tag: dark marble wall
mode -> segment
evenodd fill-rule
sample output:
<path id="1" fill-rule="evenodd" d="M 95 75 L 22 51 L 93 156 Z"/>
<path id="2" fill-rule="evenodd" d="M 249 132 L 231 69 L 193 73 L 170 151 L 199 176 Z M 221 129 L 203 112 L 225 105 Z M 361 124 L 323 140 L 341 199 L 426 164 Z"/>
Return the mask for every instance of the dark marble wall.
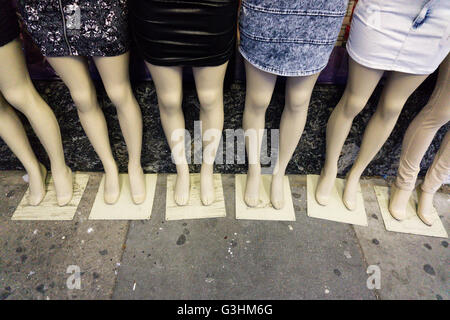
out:
<path id="1" fill-rule="evenodd" d="M 60 81 L 37 81 L 36 85 L 38 90 L 53 109 L 60 123 L 67 162 L 73 170 L 90 171 L 102 171 L 102 166 L 80 125 L 75 107 L 65 86 Z M 288 169 L 288 173 L 295 174 L 319 173 L 324 160 L 326 122 L 343 91 L 343 86 L 320 84 L 315 87 L 310 106 L 306 128 Z M 142 162 L 147 172 L 174 172 L 175 168 L 171 161 L 169 149 L 161 127 L 157 104 L 156 93 L 152 81 L 134 84 L 135 94 L 142 109 L 144 124 L 144 142 Z M 418 111 L 426 104 L 435 82 L 435 77 L 431 76 L 409 99 L 391 136 L 367 169 L 364 175 L 395 175 L 401 146 L 402 137 L 408 125 Z M 374 111 L 382 88 L 381 83 L 366 107 L 355 119 L 351 132 L 345 144 L 339 164 L 340 174 L 345 174 L 356 157 L 365 127 Z M 108 123 L 112 148 L 121 170 L 125 171 L 127 167 L 127 152 L 121 133 L 115 109 L 107 97 L 103 88 L 99 83 L 98 93 L 99 99 Z M 225 129 L 241 128 L 245 94 L 245 84 L 237 81 L 225 88 Z M 185 94 L 183 106 L 187 127 L 193 135 L 194 120 L 199 120 L 199 103 L 192 83 L 187 79 L 185 86 Z M 284 101 L 284 81 L 279 82 L 266 116 L 267 129 L 278 128 Z M 0 170 L 21 169 L 21 165 L 4 143 L 0 140 Z M 430 164 L 435 153 L 438 149 L 442 138 L 449 125 L 441 129 L 429 149 L 422 163 L 422 168 L 426 169 Z M 41 145 L 24 117 L 22 117 L 33 147 L 39 159 L 48 165 L 48 159 Z M 245 172 L 245 165 L 217 165 L 217 172 L 234 173 Z M 192 171 L 199 171 L 199 165 L 192 165 Z"/>

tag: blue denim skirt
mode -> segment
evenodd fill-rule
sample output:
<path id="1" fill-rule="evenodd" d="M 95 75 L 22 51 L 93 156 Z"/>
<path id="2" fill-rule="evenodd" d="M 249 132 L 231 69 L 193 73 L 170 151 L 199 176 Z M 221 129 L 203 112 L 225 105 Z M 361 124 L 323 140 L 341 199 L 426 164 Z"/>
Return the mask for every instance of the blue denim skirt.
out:
<path id="1" fill-rule="evenodd" d="M 242 0 L 239 25 L 240 35 L 240 52 L 245 59 L 257 68 L 270 73 L 282 76 L 305 76 L 317 73 L 324 69 L 328 63 L 329 57 L 337 39 L 345 15 L 347 10 L 348 0 Z"/>

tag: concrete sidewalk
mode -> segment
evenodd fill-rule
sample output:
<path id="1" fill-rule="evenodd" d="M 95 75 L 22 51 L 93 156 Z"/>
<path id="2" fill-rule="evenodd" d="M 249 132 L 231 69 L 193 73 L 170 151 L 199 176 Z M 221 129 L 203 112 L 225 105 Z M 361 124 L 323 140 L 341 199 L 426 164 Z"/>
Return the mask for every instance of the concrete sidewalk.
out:
<path id="1" fill-rule="evenodd" d="M 159 175 L 151 220 L 144 221 L 87 221 L 102 174 L 92 173 L 85 193 L 73 221 L 50 222 L 24 221 L 12 221 L 11 216 L 27 188 L 20 171 L 3 171 L 0 175 L 0 299 L 230 299 L 449 299 L 449 269 L 450 253 L 446 239 L 394 233 L 385 230 L 372 185 L 388 185 L 386 180 L 377 178 L 363 179 L 362 186 L 369 227 L 360 227 L 306 217 L 306 176 L 289 176 L 297 221 L 291 222 L 247 221 L 235 220 L 234 175 L 223 175 L 223 184 L 227 214 L 227 218 L 165 222 L 164 218 L 166 175 Z M 445 227 L 449 231 L 450 197 L 448 187 L 444 187 L 435 197 L 435 205 Z M 366 270 L 369 265 L 378 265 L 381 270 L 381 290 L 369 290 L 366 285 L 367 277 Z M 67 267 L 71 265 L 79 266 L 81 273 L 81 289 L 67 290 Z"/>

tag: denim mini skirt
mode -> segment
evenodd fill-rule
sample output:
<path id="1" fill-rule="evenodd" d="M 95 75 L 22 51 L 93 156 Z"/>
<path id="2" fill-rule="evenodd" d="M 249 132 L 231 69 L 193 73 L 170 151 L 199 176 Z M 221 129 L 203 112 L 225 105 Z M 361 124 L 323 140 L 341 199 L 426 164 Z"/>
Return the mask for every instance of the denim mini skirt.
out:
<path id="1" fill-rule="evenodd" d="M 360 0 L 355 8 L 351 26 L 349 40 L 347 44 L 347 50 L 352 59 L 364 66 L 375 69 L 425 75 L 434 72 L 450 51 L 450 0 L 398 0 L 394 1 L 374 0 Z"/>
<path id="2" fill-rule="evenodd" d="M 326 67 L 332 50 L 335 44 L 342 25 L 343 19 L 347 11 L 348 0 L 242 0 L 239 25 L 240 35 L 240 42 L 239 51 L 246 60 L 258 69 L 281 76 L 305 76 L 318 73 Z"/>

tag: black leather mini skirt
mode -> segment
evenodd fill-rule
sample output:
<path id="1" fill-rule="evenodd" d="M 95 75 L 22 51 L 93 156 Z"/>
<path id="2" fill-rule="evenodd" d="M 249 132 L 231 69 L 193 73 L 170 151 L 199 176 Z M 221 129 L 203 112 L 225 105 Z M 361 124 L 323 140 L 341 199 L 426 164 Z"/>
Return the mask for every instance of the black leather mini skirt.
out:
<path id="1" fill-rule="evenodd" d="M 16 14 L 11 4 L 11 0 L 0 0 L 0 47 L 7 44 L 19 36 L 19 28 Z"/>
<path id="2" fill-rule="evenodd" d="M 145 60 L 152 64 L 162 66 L 218 66 L 228 61 L 235 47 L 238 4 L 238 0 L 202 0 L 198 1 L 188 0 L 134 0 L 129 2 L 131 33 L 138 49 Z"/>

